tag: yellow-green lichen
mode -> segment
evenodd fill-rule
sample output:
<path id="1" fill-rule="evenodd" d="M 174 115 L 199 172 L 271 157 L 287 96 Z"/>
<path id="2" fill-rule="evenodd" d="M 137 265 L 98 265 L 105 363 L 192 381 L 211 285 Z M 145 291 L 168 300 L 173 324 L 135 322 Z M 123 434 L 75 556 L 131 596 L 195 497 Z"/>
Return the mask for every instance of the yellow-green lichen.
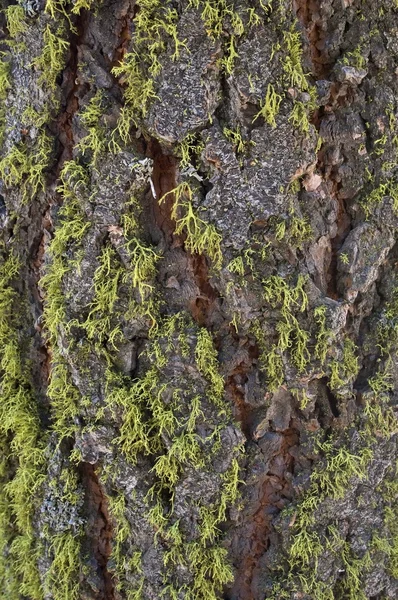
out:
<path id="1" fill-rule="evenodd" d="M 30 382 L 30 375 L 26 353 L 23 349 L 21 333 L 23 303 L 17 301 L 18 295 L 11 284 L 20 274 L 20 262 L 11 252 L 0 267 L 0 388 L 2 400 L 0 411 L 0 430 L 1 454 L 4 458 L 1 471 L 0 514 L 0 581 L 2 590 L 10 599 L 19 598 L 21 594 L 36 600 L 43 600 L 38 570 L 38 549 L 34 537 L 33 520 L 38 491 L 43 481 L 44 449 L 37 405 Z M 13 560 L 6 558 L 9 552 Z M 13 464 L 8 462 L 13 456 Z"/>
<path id="2" fill-rule="evenodd" d="M 216 230 L 215 226 L 206 222 L 198 217 L 195 213 L 192 205 L 193 191 L 187 183 L 181 183 L 177 187 L 166 194 L 161 198 L 160 202 L 163 202 L 169 195 L 173 195 L 174 201 L 171 216 L 176 224 L 175 234 L 185 234 L 185 246 L 191 253 L 207 254 L 213 262 L 215 269 L 220 269 L 222 264 L 221 241 L 221 236 Z"/>

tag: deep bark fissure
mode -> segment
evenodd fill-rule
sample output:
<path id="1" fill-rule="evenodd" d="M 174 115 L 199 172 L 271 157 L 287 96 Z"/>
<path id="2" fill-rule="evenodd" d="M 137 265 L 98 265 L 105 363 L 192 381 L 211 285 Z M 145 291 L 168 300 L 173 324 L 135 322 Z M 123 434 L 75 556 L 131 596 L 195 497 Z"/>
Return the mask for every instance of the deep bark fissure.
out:
<path id="1" fill-rule="evenodd" d="M 96 473 L 95 466 L 89 463 L 81 463 L 79 469 L 85 490 L 86 511 L 91 516 L 86 528 L 87 536 L 87 551 L 93 554 L 97 564 L 97 573 L 102 583 L 102 589 L 98 590 L 96 597 L 99 600 L 114 600 L 115 596 L 115 588 L 112 574 L 108 570 L 108 562 L 112 549 L 113 526 L 111 517 L 109 513 L 107 497 Z"/>
<path id="2" fill-rule="evenodd" d="M 273 436 L 279 437 L 278 451 L 274 455 L 267 469 L 256 486 L 256 498 L 252 504 L 251 519 L 251 524 L 248 528 L 247 541 L 248 550 L 247 554 L 243 555 L 237 569 L 235 580 L 230 593 L 225 596 L 229 599 L 240 598 L 252 600 L 256 597 L 253 591 L 254 580 L 259 576 L 260 563 L 271 544 L 274 531 L 272 523 L 275 517 L 285 505 L 287 498 L 292 498 L 293 494 L 291 483 L 294 466 L 295 456 L 288 451 L 297 444 L 299 435 L 292 422 L 292 427 L 284 431 L 276 432 L 270 427 L 265 438 L 261 442 L 265 447 L 271 441 Z"/>

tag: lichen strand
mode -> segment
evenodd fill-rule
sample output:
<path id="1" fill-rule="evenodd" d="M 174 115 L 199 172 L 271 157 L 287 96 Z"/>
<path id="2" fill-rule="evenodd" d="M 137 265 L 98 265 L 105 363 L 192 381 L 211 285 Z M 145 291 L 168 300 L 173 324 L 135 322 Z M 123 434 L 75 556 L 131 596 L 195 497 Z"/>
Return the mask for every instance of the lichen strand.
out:
<path id="1" fill-rule="evenodd" d="M 113 68 L 113 73 L 119 77 L 124 89 L 124 106 L 121 111 L 117 127 L 118 133 L 125 143 L 129 138 L 131 126 L 145 126 L 150 107 L 155 101 L 159 101 L 158 86 L 164 65 L 167 61 L 178 62 L 182 55 L 185 61 L 192 54 L 184 36 L 184 26 L 180 27 L 181 15 L 185 10 L 184 18 L 193 11 L 201 21 L 206 35 L 214 44 L 223 46 L 215 67 L 228 77 L 233 73 L 238 54 L 237 49 L 240 40 L 254 27 L 262 22 L 272 10 L 271 3 L 260 1 L 258 7 L 245 8 L 227 0 L 189 0 L 184 8 L 178 10 L 169 2 L 163 3 L 158 0 L 141 0 L 137 3 L 138 9 L 134 18 L 134 31 L 128 51 L 119 65 Z M 280 101 L 278 95 L 271 99 L 273 110 L 277 113 Z"/>
<path id="2" fill-rule="evenodd" d="M 47 126 L 59 108 L 59 94 L 57 80 L 65 64 L 65 60 L 69 45 L 67 39 L 70 22 L 65 12 L 50 17 L 43 15 L 39 18 L 36 33 L 30 29 L 22 6 L 9 6 L 6 10 L 6 19 L 9 37 L 5 42 L 6 50 L 2 52 L 2 65 L 0 69 L 0 94 L 2 94 L 2 107 L 0 115 L 0 131 L 3 138 L 3 147 L 0 156 L 0 177 L 5 187 L 22 189 L 21 199 L 24 204 L 33 200 L 37 193 L 44 190 L 46 173 L 53 159 L 53 142 Z M 41 95 L 34 93 L 34 85 L 41 87 Z M 34 73 L 40 74 L 36 80 Z M 19 84 L 23 87 L 16 91 Z"/>
<path id="3" fill-rule="evenodd" d="M 203 254 L 207 254 L 212 261 L 215 269 L 220 270 L 222 265 L 221 238 L 214 225 L 207 223 L 195 214 L 192 203 L 193 192 L 189 184 L 184 182 L 161 198 L 159 203 L 162 203 L 168 196 L 173 195 L 173 207 L 171 213 L 171 218 L 176 222 L 175 235 L 184 235 L 186 249 L 193 253 Z"/>
<path id="4" fill-rule="evenodd" d="M 123 422 L 116 442 L 130 463 L 137 463 L 141 453 L 152 458 L 154 479 L 144 499 L 148 511 L 144 516 L 154 531 L 156 544 L 160 545 L 163 558 L 163 592 L 168 597 L 177 597 L 183 590 L 186 598 L 215 598 L 224 585 L 232 580 L 232 570 L 228 563 L 219 525 L 226 520 L 229 509 L 238 499 L 239 471 L 239 433 L 231 421 L 231 416 L 223 397 L 223 384 L 212 340 L 207 330 L 198 328 L 182 313 L 163 319 L 153 340 L 141 358 L 148 366 L 146 372 L 132 384 L 119 378 L 112 371 L 108 372 L 108 390 L 107 403 L 114 415 L 123 410 Z M 127 522 L 123 509 L 125 499 L 115 496 L 110 501 L 111 509 L 118 522 L 114 555 L 121 587 L 131 571 L 137 569 L 136 560 L 145 549 L 137 547 L 127 561 L 121 559 L 122 548 L 126 548 L 131 524 Z M 140 561 L 138 569 L 137 594 L 149 585 Z M 198 482 L 207 480 L 206 496 L 198 495 Z M 135 509 L 134 498 L 129 501 L 130 511 L 140 510 L 138 495 Z"/>
<path id="5" fill-rule="evenodd" d="M 280 578 L 283 583 L 275 582 L 270 598 L 290 598 L 293 591 L 300 590 L 312 597 L 322 600 L 333 600 L 337 598 L 366 598 L 364 591 L 364 581 L 374 565 L 381 560 L 394 561 L 396 542 L 396 532 L 388 518 L 391 513 L 394 500 L 390 493 L 379 494 L 373 501 L 379 502 L 387 517 L 381 532 L 376 524 L 372 527 L 370 542 L 365 553 L 352 550 L 341 519 L 337 519 L 323 530 L 320 515 L 339 499 L 349 504 L 348 496 L 352 490 L 366 489 L 366 484 L 374 457 L 374 452 L 383 441 L 390 440 L 396 433 L 396 419 L 391 407 L 385 404 L 380 396 L 369 398 L 362 422 L 357 424 L 360 435 L 360 441 L 353 449 L 347 439 L 344 446 L 341 441 L 331 439 L 318 443 L 318 449 L 323 457 L 317 468 L 312 472 L 310 486 L 301 496 L 297 504 L 282 512 L 280 520 L 290 520 L 287 561 L 290 569 Z M 330 574 L 328 580 L 318 574 L 324 569 L 324 562 L 329 553 L 345 567 L 340 577 L 334 572 Z M 364 497 L 358 496 L 358 507 L 362 501 L 367 502 Z M 388 479 L 383 485 L 389 487 Z"/>
<path id="6" fill-rule="evenodd" d="M 3 248 L 0 272 L 0 294 L 1 398 L 1 486 L 0 543 L 1 547 L 0 562 L 0 581 L 3 592 L 9 599 L 15 599 L 25 596 L 39 600 L 43 597 L 38 568 L 38 561 L 41 549 L 34 537 L 34 514 L 38 493 L 45 477 L 44 443 L 29 367 L 29 354 L 22 338 L 23 326 L 24 300 L 19 298 L 14 284 L 20 273 L 20 260 L 11 252 L 7 255 Z"/>
<path id="7" fill-rule="evenodd" d="M 124 95 L 125 105 L 120 115 L 118 127 L 121 138 L 126 142 L 129 138 L 129 131 L 132 123 L 137 124 L 139 119 L 147 114 L 149 103 L 156 97 L 155 84 L 155 79 L 161 71 L 162 67 L 159 56 L 170 43 L 173 49 L 173 58 L 177 58 L 184 43 L 178 39 L 176 27 L 178 16 L 176 9 L 172 8 L 171 2 L 164 3 L 159 0 L 141 0 L 138 4 L 139 9 L 134 20 L 134 35 L 132 41 L 132 51 L 127 53 L 122 63 L 118 66 L 113 68 L 113 73 L 121 79 L 125 87 Z"/>

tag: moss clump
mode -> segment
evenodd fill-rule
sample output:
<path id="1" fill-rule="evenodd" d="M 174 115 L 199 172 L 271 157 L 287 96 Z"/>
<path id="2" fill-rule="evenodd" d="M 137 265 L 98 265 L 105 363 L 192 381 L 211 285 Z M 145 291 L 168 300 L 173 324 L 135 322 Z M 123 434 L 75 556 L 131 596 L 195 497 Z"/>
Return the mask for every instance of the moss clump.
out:
<path id="1" fill-rule="evenodd" d="M 45 298 L 43 318 L 52 354 L 50 382 L 47 392 L 52 404 L 54 427 L 59 436 L 60 440 L 72 434 L 76 426 L 73 418 L 78 412 L 77 406 L 79 394 L 70 381 L 67 365 L 59 348 L 59 337 L 66 331 L 67 325 L 63 281 L 68 272 L 76 265 L 69 259 L 68 252 L 69 248 L 79 244 L 90 226 L 86 220 L 80 204 L 78 193 L 87 184 L 87 175 L 84 169 L 73 160 L 65 164 L 60 176 L 61 182 L 57 190 L 64 196 L 64 203 L 59 212 L 60 224 L 55 230 L 54 236 L 48 248 L 50 263 L 45 274 L 39 282 L 45 293 Z"/>
<path id="2" fill-rule="evenodd" d="M 195 353 L 196 364 L 197 364 L 199 371 L 210 383 L 210 399 L 217 405 L 221 407 L 222 398 L 224 387 L 224 382 L 219 372 L 219 368 L 216 350 L 215 350 L 213 341 L 209 332 L 205 329 L 201 329 L 198 335 Z"/>
<path id="3" fill-rule="evenodd" d="M 93 7 L 93 4 L 95 7 L 95 0 L 75 0 L 73 7 L 71 10 L 71 13 L 74 14 L 78 15 L 84 9 L 88 11 Z"/>
<path id="4" fill-rule="evenodd" d="M 8 54 L 4 52 L 0 52 L 0 143 L 2 143 L 4 135 L 5 119 L 6 114 L 5 110 L 5 101 L 7 97 L 7 92 L 11 85 L 9 75 L 9 70 Z"/>
<path id="5" fill-rule="evenodd" d="M 207 223 L 198 217 L 194 212 L 192 204 L 193 191 L 187 183 L 181 183 L 174 189 L 163 196 L 160 200 L 161 203 L 170 195 L 174 195 L 174 202 L 171 217 L 175 220 L 176 224 L 175 234 L 185 234 L 185 246 L 191 253 L 207 254 L 213 262 L 215 269 L 220 269 L 222 265 L 221 240 L 221 236 L 216 230 L 214 225 Z"/>
<path id="6" fill-rule="evenodd" d="M 122 408 L 124 415 L 117 443 L 130 462 L 136 462 L 141 454 L 153 457 L 152 473 L 156 478 L 146 497 L 148 508 L 146 517 L 165 550 L 164 559 L 164 581 L 170 594 L 179 593 L 178 567 L 190 566 L 191 582 L 183 591 L 188 597 L 202 600 L 216 596 L 224 584 L 232 581 L 232 572 L 227 560 L 227 552 L 220 544 L 220 524 L 226 519 L 228 509 L 238 498 L 239 472 L 238 456 L 241 449 L 236 448 L 228 468 L 217 476 L 219 491 L 211 504 L 194 501 L 197 524 L 188 538 L 175 513 L 176 492 L 181 481 L 190 473 L 191 478 L 195 472 L 201 481 L 203 477 L 215 477 L 213 462 L 223 451 L 220 436 L 230 422 L 229 412 L 222 401 L 224 387 L 213 342 L 207 330 L 198 328 L 180 313 L 163 319 L 149 346 L 140 358 L 150 365 L 143 376 L 132 383 L 109 370 L 107 404 L 111 411 Z M 120 527 L 115 552 L 118 557 L 128 534 L 129 526 L 124 516 L 125 504 L 121 498 L 114 498 L 112 505 Z M 145 587 L 145 577 L 140 571 L 140 564 L 134 565 L 129 561 L 118 561 L 117 574 L 122 587 L 128 570 L 134 569 L 136 584 L 133 591 L 139 599 L 139 591 Z M 177 358 L 192 366 L 186 373 L 193 372 L 193 364 L 197 365 L 196 375 L 185 377 L 183 386 L 178 375 L 171 375 L 169 364 Z M 205 425 L 206 435 L 200 430 Z"/>
<path id="7" fill-rule="evenodd" d="M 22 186 L 22 199 L 25 203 L 45 187 L 45 171 L 48 167 L 51 156 L 52 146 L 50 139 L 46 132 L 43 130 L 33 148 L 30 148 L 25 144 L 14 146 L 8 154 L 0 160 L 0 176 L 7 187 L 18 186 Z"/>
<path id="8" fill-rule="evenodd" d="M 189 6 L 201 11 L 201 16 L 207 33 L 210 37 L 223 40 L 223 43 L 224 55 L 220 62 L 221 66 L 228 75 L 232 74 L 235 60 L 238 56 L 236 49 L 236 45 L 237 39 L 245 32 L 245 26 L 241 16 L 234 8 L 233 4 L 225 0 L 189 0 Z M 222 39 L 226 31 L 230 31 L 230 34 L 226 40 Z"/>
<path id="9" fill-rule="evenodd" d="M 317 93 L 315 88 L 308 83 L 308 74 L 304 73 L 302 61 L 303 50 L 301 40 L 301 35 L 297 28 L 297 24 L 295 22 L 289 30 L 283 33 L 283 47 L 285 51 L 284 55 L 281 59 L 284 77 L 283 78 L 284 84 L 288 87 L 296 90 L 296 94 L 293 105 L 293 109 L 289 119 L 295 126 L 308 135 L 310 129 L 310 115 L 317 107 Z M 305 99 L 299 95 L 306 94 Z"/>
<path id="10" fill-rule="evenodd" d="M 114 560 L 115 564 L 115 574 L 117 578 L 115 587 L 118 592 L 126 592 L 129 600 L 141 600 L 145 582 L 145 579 L 142 568 L 142 553 L 139 549 L 131 552 L 126 557 L 125 548 L 125 543 L 131 535 L 131 529 L 130 524 L 125 515 L 126 509 L 126 502 L 125 497 L 121 494 L 108 496 L 108 503 L 111 515 L 114 521 L 114 529 L 112 553 L 110 558 Z M 127 582 L 125 574 L 128 570 L 129 574 L 129 581 Z M 132 580 L 133 576 L 134 582 Z"/>
<path id="11" fill-rule="evenodd" d="M 79 579 L 77 576 L 79 572 L 81 545 L 79 535 L 76 535 L 71 532 L 66 532 L 52 537 L 51 551 L 53 555 L 50 569 L 47 573 L 45 583 L 46 592 L 50 592 L 54 600 L 77 600 L 79 597 Z"/>
<path id="12" fill-rule="evenodd" d="M 280 105 L 282 101 L 282 96 L 277 93 L 274 86 L 269 83 L 267 89 L 266 95 L 264 100 L 261 105 L 261 109 L 254 118 L 253 121 L 254 122 L 261 116 L 271 126 L 275 128 L 276 126 L 276 118 L 279 113 Z"/>
<path id="13" fill-rule="evenodd" d="M 306 242 L 310 241 L 313 236 L 313 231 L 311 225 L 306 217 L 298 217 L 295 215 L 293 215 L 290 220 L 287 235 L 288 243 L 295 247 L 299 247 Z"/>
<path id="14" fill-rule="evenodd" d="M 118 299 L 118 288 L 124 273 L 124 270 L 117 259 L 116 251 L 110 245 L 103 248 L 99 260 L 99 265 L 94 275 L 94 286 L 95 292 L 94 299 L 90 306 L 90 311 L 86 319 L 82 325 L 86 331 L 89 340 L 94 339 L 101 345 L 107 338 L 112 345 L 122 336 L 119 324 L 113 329 L 112 324 L 115 304 Z"/>
<path id="15" fill-rule="evenodd" d="M 294 247 L 299 247 L 303 244 L 311 239 L 312 235 L 312 228 L 307 218 L 299 217 L 293 214 L 286 220 L 282 219 L 275 224 L 275 239 L 280 242 L 283 240 L 290 245 Z"/>
<path id="16" fill-rule="evenodd" d="M 390 180 L 380 184 L 372 190 L 370 194 L 362 199 L 360 203 L 365 212 L 366 218 L 370 217 L 375 207 L 380 204 L 384 197 L 390 196 L 393 201 L 393 207 L 394 211 L 398 213 L 398 184 L 394 180 Z"/>
<path id="17" fill-rule="evenodd" d="M 334 336 L 332 331 L 326 327 L 326 319 L 327 309 L 325 305 L 321 305 L 315 308 L 314 313 L 315 321 L 317 325 L 316 342 L 314 350 L 314 354 L 316 358 L 320 360 L 322 366 L 325 364 L 328 351 L 330 347 L 330 343 Z"/>
<path id="18" fill-rule="evenodd" d="M 33 528 L 33 519 L 38 491 L 44 479 L 44 449 L 37 407 L 30 382 L 28 362 L 21 335 L 22 325 L 23 304 L 18 301 L 18 293 L 13 289 L 12 281 L 20 275 L 20 263 L 11 252 L 0 267 L 0 388 L 2 400 L 0 409 L 1 477 L 0 506 L 0 575 L 1 589 L 11 600 L 19 598 L 21 594 L 36 600 L 41 600 L 43 595 L 40 584 L 37 564 L 39 551 L 34 541 Z"/>
<path id="19" fill-rule="evenodd" d="M 116 341 L 121 341 L 123 337 L 121 326 L 121 320 L 127 320 L 131 318 L 144 317 L 149 319 L 152 334 L 156 329 L 159 309 L 159 303 L 155 288 L 155 278 L 157 271 L 157 263 L 161 257 L 154 249 L 145 243 L 140 236 L 140 228 L 134 215 L 126 213 L 122 216 L 122 226 L 123 236 L 120 240 L 118 249 L 124 256 L 124 262 L 129 264 L 122 264 L 118 252 L 109 244 L 103 247 L 98 258 L 99 265 L 94 274 L 94 298 L 88 308 L 89 312 L 86 319 L 81 322 L 77 321 L 73 323 L 86 330 L 88 340 L 94 340 L 98 348 L 106 342 L 111 346 L 115 346 Z M 130 296 L 129 305 L 123 317 L 118 310 L 117 305 L 120 291 L 126 291 L 126 288 L 134 292 Z"/>
<path id="20" fill-rule="evenodd" d="M 308 85 L 307 76 L 304 72 L 302 64 L 302 58 L 303 52 L 300 33 L 297 28 L 296 24 L 293 24 L 289 30 L 284 32 L 283 37 L 283 42 L 287 53 L 283 60 L 283 67 L 286 83 L 292 87 L 303 91 L 308 89 Z"/>
<path id="21" fill-rule="evenodd" d="M 235 130 L 224 127 L 223 132 L 224 136 L 234 145 L 235 151 L 239 154 L 244 152 L 248 143 L 243 139 L 241 132 L 240 125 Z"/>
<path id="22" fill-rule="evenodd" d="M 56 89 L 57 78 L 64 65 L 66 53 L 69 47 L 69 43 L 64 39 L 65 31 L 60 23 L 54 33 L 52 25 L 47 24 L 43 36 L 43 47 L 42 52 L 39 56 L 35 58 L 32 64 L 43 72 L 38 81 L 38 85 L 43 85 L 52 90 Z"/>
<path id="23" fill-rule="evenodd" d="M 16 5 L 12 5 L 7 7 L 5 10 L 6 19 L 7 23 L 7 27 L 10 37 L 14 39 L 15 38 L 26 31 L 27 25 L 25 18 L 25 14 L 22 6 Z"/>
<path id="24" fill-rule="evenodd" d="M 358 556 L 333 525 L 320 534 L 317 530 L 317 514 L 323 502 L 343 498 L 355 483 L 366 479 L 369 465 L 373 458 L 375 442 L 389 439 L 397 433 L 396 417 L 389 403 L 389 392 L 392 388 L 387 372 L 391 368 L 390 355 L 397 340 L 395 321 L 398 314 L 395 292 L 382 311 L 377 329 L 383 355 L 387 356 L 387 361 L 381 361 L 374 376 L 368 380 L 369 392 L 364 395 L 365 406 L 355 426 L 359 434 L 355 439 L 355 453 L 344 438 L 332 438 L 317 443 L 322 459 L 311 474 L 311 485 L 303 494 L 296 507 L 291 509 L 294 515 L 290 531 L 290 544 L 287 557 L 289 568 L 283 580 L 275 584 L 271 598 L 278 599 L 289 591 L 303 592 L 310 597 L 322 600 L 336 600 L 343 597 L 352 599 L 363 598 L 363 578 L 380 559 L 380 552 L 384 553 L 391 574 L 396 567 L 396 529 L 389 519 L 396 492 L 392 488 L 387 476 L 381 485 L 387 487 L 381 498 L 385 504 L 385 531 L 376 531 L 364 555 Z M 340 361 L 332 360 L 329 364 L 331 368 L 329 386 L 337 389 L 357 376 L 359 369 L 356 346 L 351 339 L 345 338 Z M 315 309 L 315 317 L 318 327 L 316 354 L 323 364 L 327 364 L 327 347 L 330 343 L 330 333 L 326 326 L 326 307 L 321 305 Z M 336 581 L 325 581 L 318 573 L 318 558 L 324 551 L 331 552 L 344 566 L 344 574 Z"/>
<path id="25" fill-rule="evenodd" d="M 118 66 L 113 68 L 113 73 L 120 78 L 125 87 L 124 97 L 125 101 L 125 106 L 121 113 L 118 125 L 118 131 L 123 141 L 128 141 L 131 123 L 137 125 L 140 118 L 146 116 L 151 101 L 156 98 L 155 85 L 155 79 L 160 74 L 162 67 L 159 57 L 165 50 L 168 42 L 175 48 L 171 59 L 175 60 L 179 57 L 180 49 L 186 45 L 178 39 L 176 25 L 178 18 L 177 11 L 172 8 L 171 1 L 163 2 L 159 0 L 139 0 L 138 4 L 139 8 L 134 18 L 134 31 L 132 43 L 134 51 L 127 53 L 122 63 Z"/>
<path id="26" fill-rule="evenodd" d="M 305 493 L 294 511 L 294 523 L 291 528 L 291 540 L 288 556 L 289 571 L 283 584 L 284 589 L 297 589 L 297 580 L 302 591 L 312 597 L 324 600 L 332 600 L 340 595 L 335 596 L 332 587 L 320 579 L 317 574 L 317 558 L 326 549 L 337 542 L 332 530 L 327 531 L 323 540 L 316 531 L 316 523 L 315 512 L 324 500 L 343 498 L 352 479 L 356 478 L 363 480 L 366 476 L 366 468 L 372 458 L 372 451 L 365 443 L 358 454 L 354 454 L 342 446 L 335 446 L 330 440 L 319 444 L 319 448 L 324 454 L 324 459 L 321 464 L 312 474 L 310 488 Z M 349 546 L 345 543 L 338 550 L 340 554 L 344 553 L 344 562 L 348 565 L 342 584 L 347 590 L 358 589 L 356 584 L 357 580 L 352 570 L 357 563 L 355 558 L 351 556 Z M 280 584 L 275 584 L 271 598 L 275 599 L 279 598 Z M 362 574 L 364 563 L 358 566 L 358 574 Z M 365 565 L 370 566 L 367 557 Z M 358 598 L 354 594 L 351 598 Z"/>
<path id="27" fill-rule="evenodd" d="M 344 342 L 341 360 L 331 360 L 330 365 L 331 372 L 330 375 L 329 386 L 332 391 L 337 391 L 342 387 L 353 381 L 357 375 L 359 370 L 359 365 L 356 351 L 357 348 L 353 341 L 348 338 L 345 338 Z"/>
<path id="28" fill-rule="evenodd" d="M 273 309 L 278 309 L 280 317 L 276 325 L 278 340 L 266 353 L 262 355 L 262 360 L 268 375 L 268 384 L 271 389 L 275 389 L 281 385 L 283 378 L 282 356 L 285 351 L 289 350 L 294 365 L 300 373 L 304 370 L 310 359 L 308 348 L 309 334 L 300 325 L 298 320 L 293 311 L 304 312 L 308 306 L 308 299 L 305 289 L 305 278 L 299 274 L 295 287 L 290 287 L 286 281 L 279 276 L 271 276 L 263 281 L 263 290 L 264 298 Z"/>
<path id="29" fill-rule="evenodd" d="M 99 157 L 106 147 L 105 138 L 105 134 L 100 124 L 100 120 L 103 114 L 103 92 L 98 90 L 80 114 L 80 119 L 88 134 L 81 139 L 77 146 L 78 150 L 84 155 L 88 152 L 90 157 L 92 168 L 96 165 Z"/>
<path id="30" fill-rule="evenodd" d="M 156 264 L 161 257 L 154 249 L 146 245 L 135 236 L 126 243 L 126 248 L 130 258 L 133 268 L 131 276 L 132 285 L 138 290 L 142 302 L 144 303 L 151 295 L 154 289 L 153 281 L 156 273 Z"/>
<path id="31" fill-rule="evenodd" d="M 183 169 L 190 166 L 193 159 L 199 157 L 204 148 L 204 142 L 199 140 L 197 134 L 188 134 L 177 146 L 176 150 L 176 154 L 180 159 L 180 168 Z"/>

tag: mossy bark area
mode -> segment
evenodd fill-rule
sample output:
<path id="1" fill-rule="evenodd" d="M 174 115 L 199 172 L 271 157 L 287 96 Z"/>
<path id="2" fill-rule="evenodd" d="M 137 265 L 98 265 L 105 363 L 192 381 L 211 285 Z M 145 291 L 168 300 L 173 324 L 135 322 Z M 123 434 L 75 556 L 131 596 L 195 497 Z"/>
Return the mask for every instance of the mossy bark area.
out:
<path id="1" fill-rule="evenodd" d="M 397 247 L 398 203 L 397 157 L 398 149 L 398 3 L 394 0 L 296 0 L 88 0 L 0 1 L 0 218 L 1 222 L 0 309 L 1 398 L 0 411 L 0 597 L 10 600 L 218 600 L 384 600 L 398 597 L 397 459 L 396 432 L 398 313 Z"/>

